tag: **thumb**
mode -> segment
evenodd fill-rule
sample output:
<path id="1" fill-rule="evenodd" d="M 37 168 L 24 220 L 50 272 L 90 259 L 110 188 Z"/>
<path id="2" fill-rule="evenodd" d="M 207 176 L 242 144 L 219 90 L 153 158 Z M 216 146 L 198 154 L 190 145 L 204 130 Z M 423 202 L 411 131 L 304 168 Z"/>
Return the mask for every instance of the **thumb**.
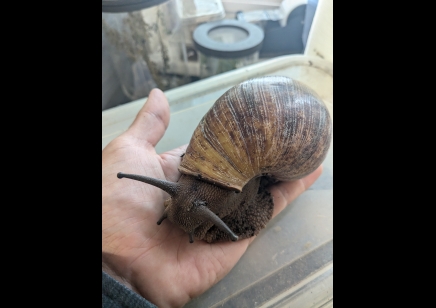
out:
<path id="1" fill-rule="evenodd" d="M 164 134 L 168 126 L 170 117 L 170 112 L 169 105 L 164 93 L 159 89 L 152 89 L 145 104 L 138 113 L 132 125 L 129 127 L 128 132 L 137 138 L 149 143 L 154 147 Z"/>

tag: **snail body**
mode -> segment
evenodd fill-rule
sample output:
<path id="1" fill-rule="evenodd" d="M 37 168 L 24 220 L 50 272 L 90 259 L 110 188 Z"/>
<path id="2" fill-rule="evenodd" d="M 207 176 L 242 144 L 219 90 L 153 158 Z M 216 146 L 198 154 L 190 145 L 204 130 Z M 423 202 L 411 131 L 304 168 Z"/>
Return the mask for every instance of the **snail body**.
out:
<path id="1" fill-rule="evenodd" d="M 119 178 L 125 177 L 141 181 L 158 187 L 169 193 L 171 197 L 164 202 L 165 210 L 158 224 L 167 218 L 187 232 L 192 243 L 194 238 L 210 242 L 241 239 L 257 235 L 271 218 L 273 210 L 273 201 L 268 189 L 269 185 L 277 181 L 288 181 L 301 178 L 313 172 L 324 160 L 330 145 L 332 128 L 330 115 L 325 105 L 316 93 L 301 83 L 286 77 L 262 77 L 248 80 L 231 88 L 220 97 L 202 119 L 195 130 L 178 169 L 182 175 L 177 183 L 137 175 L 118 173 Z"/>

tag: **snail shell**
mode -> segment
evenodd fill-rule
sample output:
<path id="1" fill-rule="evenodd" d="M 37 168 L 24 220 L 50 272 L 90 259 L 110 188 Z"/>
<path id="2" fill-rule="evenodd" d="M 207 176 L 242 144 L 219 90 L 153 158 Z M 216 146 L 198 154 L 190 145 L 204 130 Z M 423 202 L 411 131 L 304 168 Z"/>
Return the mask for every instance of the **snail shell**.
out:
<path id="1" fill-rule="evenodd" d="M 202 119 L 195 130 L 179 167 L 182 176 L 177 183 L 130 174 L 118 173 L 119 178 L 125 177 L 145 182 L 163 189 L 172 196 L 164 202 L 165 210 L 158 224 L 166 218 L 178 225 L 189 234 L 190 242 L 195 238 L 212 242 L 224 240 L 235 240 L 250 237 L 257 234 L 272 217 L 273 201 L 268 189 L 270 183 L 299 179 L 313 172 L 326 157 L 331 141 L 332 127 L 331 120 L 327 107 L 316 93 L 301 83 L 286 77 L 269 76 L 248 80 L 231 88 L 220 97 Z"/>
<path id="2" fill-rule="evenodd" d="M 264 77 L 246 81 L 232 88 L 219 98 L 210 110 L 203 118 L 194 132 L 179 169 L 181 173 L 200 177 L 208 182 L 238 191 L 242 189 L 251 178 L 263 175 L 268 175 L 279 180 L 292 180 L 304 177 L 314 171 L 324 160 L 331 141 L 331 120 L 327 108 L 320 98 L 310 89 L 297 81 L 284 77 Z"/>

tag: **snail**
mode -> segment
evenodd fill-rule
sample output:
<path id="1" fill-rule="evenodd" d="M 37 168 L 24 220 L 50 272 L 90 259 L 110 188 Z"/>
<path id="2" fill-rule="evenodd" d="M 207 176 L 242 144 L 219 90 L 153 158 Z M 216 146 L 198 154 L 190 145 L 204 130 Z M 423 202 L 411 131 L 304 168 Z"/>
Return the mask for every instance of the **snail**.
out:
<path id="1" fill-rule="evenodd" d="M 313 172 L 325 159 L 331 142 L 332 126 L 331 119 L 327 108 L 320 97 L 310 88 L 295 80 L 285 77 L 269 76 L 247 80 L 233 87 L 227 91 L 218 99 L 201 120 L 194 132 L 179 167 L 181 177 L 176 183 L 134 174 L 118 173 L 116 177 L 138 180 L 160 188 L 169 194 L 170 198 L 165 201 L 163 214 L 156 224 L 160 225 L 166 217 L 187 232 L 191 243 L 196 239 L 209 242 L 244 239 L 258 234 L 272 217 L 273 209 L 273 199 L 268 189 L 269 185 L 278 181 L 287 181 L 299 179 Z"/>

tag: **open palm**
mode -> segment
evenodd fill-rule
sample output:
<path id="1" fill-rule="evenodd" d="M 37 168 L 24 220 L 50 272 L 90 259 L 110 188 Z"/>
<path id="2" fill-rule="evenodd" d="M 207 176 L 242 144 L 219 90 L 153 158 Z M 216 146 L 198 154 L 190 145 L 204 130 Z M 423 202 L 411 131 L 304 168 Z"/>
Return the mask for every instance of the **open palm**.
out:
<path id="1" fill-rule="evenodd" d="M 198 240 L 191 244 L 187 234 L 167 219 L 159 227 L 156 223 L 163 213 L 163 202 L 170 196 L 156 187 L 132 180 L 116 178 L 118 172 L 133 173 L 176 182 L 180 176 L 178 168 L 186 146 L 180 147 L 160 155 L 156 153 L 155 146 L 164 134 L 169 122 L 169 107 L 165 95 L 157 88 L 150 92 L 149 98 L 129 129 L 106 146 L 102 153 L 102 252 L 103 270 L 159 307 L 179 307 L 204 292 L 226 275 L 238 261 L 254 238 L 237 241 L 210 244 Z M 270 189 L 274 202 L 274 216 L 304 191 L 318 178 L 322 171 L 320 166 L 316 171 L 301 180 L 279 183 Z"/>

